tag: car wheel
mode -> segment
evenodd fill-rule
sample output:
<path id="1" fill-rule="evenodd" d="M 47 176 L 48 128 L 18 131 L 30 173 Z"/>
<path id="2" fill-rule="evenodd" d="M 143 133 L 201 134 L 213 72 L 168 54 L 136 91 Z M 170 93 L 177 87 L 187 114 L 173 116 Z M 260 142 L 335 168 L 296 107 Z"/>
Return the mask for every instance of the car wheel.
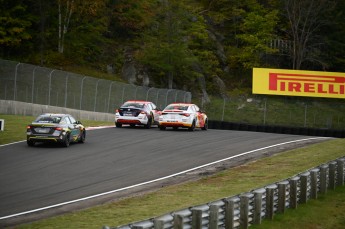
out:
<path id="1" fill-rule="evenodd" d="M 152 122 L 152 118 L 149 118 L 149 119 L 146 125 L 145 124 L 145 128 L 150 129 L 151 127 Z"/>
<path id="2" fill-rule="evenodd" d="M 81 135 L 79 141 L 79 143 L 84 143 L 86 138 L 86 134 L 85 130 L 84 130 Z"/>
<path id="3" fill-rule="evenodd" d="M 190 131 L 194 131 L 195 129 L 195 120 L 193 120 L 192 126 L 187 129 Z"/>
<path id="4" fill-rule="evenodd" d="M 69 134 L 66 134 L 66 135 L 63 142 L 62 141 L 62 145 L 65 147 L 68 147 L 70 144 L 70 138 Z"/>
<path id="5" fill-rule="evenodd" d="M 27 145 L 30 146 L 34 146 L 35 144 L 35 142 L 31 140 L 27 140 Z"/>
<path id="6" fill-rule="evenodd" d="M 159 129 L 162 130 L 166 130 L 166 127 L 164 126 L 159 126 Z"/>
<path id="7" fill-rule="evenodd" d="M 135 127 L 135 124 L 130 124 L 130 127 L 133 128 Z"/>
<path id="8" fill-rule="evenodd" d="M 178 130 L 178 127 L 173 127 L 174 130 Z"/>
<path id="9" fill-rule="evenodd" d="M 117 128 L 121 128 L 122 126 L 122 124 L 120 123 L 115 123 L 115 125 Z"/>
<path id="10" fill-rule="evenodd" d="M 208 121 L 206 118 L 204 125 L 201 129 L 203 130 L 207 130 L 208 128 Z"/>

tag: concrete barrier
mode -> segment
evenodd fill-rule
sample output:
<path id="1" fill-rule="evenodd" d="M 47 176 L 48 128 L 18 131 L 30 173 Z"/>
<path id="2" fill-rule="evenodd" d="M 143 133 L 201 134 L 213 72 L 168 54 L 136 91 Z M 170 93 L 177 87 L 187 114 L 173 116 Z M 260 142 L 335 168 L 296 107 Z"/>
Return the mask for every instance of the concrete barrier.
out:
<path id="1" fill-rule="evenodd" d="M 114 121 L 115 117 L 115 114 L 107 113 L 103 113 L 90 111 L 86 111 L 54 106 L 45 105 L 29 103 L 22 102 L 9 100 L 0 100 L 0 114 L 16 115 L 31 116 L 37 116 L 43 113 L 65 113 L 70 114 L 79 120 L 83 120 L 106 121 Z"/>

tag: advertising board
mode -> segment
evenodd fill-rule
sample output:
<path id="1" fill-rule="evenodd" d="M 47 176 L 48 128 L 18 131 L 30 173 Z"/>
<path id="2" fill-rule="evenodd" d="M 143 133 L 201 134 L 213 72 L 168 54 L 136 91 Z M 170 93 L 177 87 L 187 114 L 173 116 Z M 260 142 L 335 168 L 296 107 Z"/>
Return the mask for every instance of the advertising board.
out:
<path id="1" fill-rule="evenodd" d="M 345 98 L 345 73 L 327 72 L 312 71 L 292 70 L 279 69 L 259 68 L 253 68 L 253 85 L 252 90 L 253 94 L 262 94 L 277 95 L 296 96 L 319 97 L 332 98 Z"/>

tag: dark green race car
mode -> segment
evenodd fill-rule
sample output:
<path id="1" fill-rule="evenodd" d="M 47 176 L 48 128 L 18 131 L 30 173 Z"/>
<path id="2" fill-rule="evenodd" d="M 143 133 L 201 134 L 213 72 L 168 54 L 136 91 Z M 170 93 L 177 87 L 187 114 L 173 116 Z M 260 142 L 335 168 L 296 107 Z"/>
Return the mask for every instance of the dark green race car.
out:
<path id="1" fill-rule="evenodd" d="M 66 147 L 70 146 L 70 142 L 78 142 L 83 143 L 85 142 L 86 132 L 85 128 L 80 121 L 76 121 L 75 118 L 68 114 L 53 114 L 49 113 L 47 114 L 43 114 L 37 117 L 36 120 L 27 126 L 27 142 L 28 146 L 34 146 L 36 142 L 54 142 L 59 143 Z"/>

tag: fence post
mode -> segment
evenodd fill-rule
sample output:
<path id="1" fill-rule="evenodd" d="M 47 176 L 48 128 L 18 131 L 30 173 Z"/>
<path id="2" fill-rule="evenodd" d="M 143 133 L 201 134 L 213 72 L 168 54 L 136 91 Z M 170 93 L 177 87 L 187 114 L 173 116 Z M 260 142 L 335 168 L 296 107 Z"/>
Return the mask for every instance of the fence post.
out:
<path id="1" fill-rule="evenodd" d="M 253 191 L 254 195 L 254 206 L 253 223 L 256 224 L 261 224 L 262 219 L 261 215 L 262 211 L 262 204 L 263 194 L 264 194 L 266 190 L 262 188 L 263 189 L 260 189 Z"/>
<path id="2" fill-rule="evenodd" d="M 339 186 L 343 186 L 344 184 L 344 160 L 342 159 L 338 159 L 337 162 L 337 185 Z"/>
<path id="3" fill-rule="evenodd" d="M 177 229 L 183 229 L 183 216 L 181 215 L 176 214 L 175 216 L 174 214 L 174 227 L 172 228 Z"/>
<path id="4" fill-rule="evenodd" d="M 101 79 L 97 80 L 96 87 L 95 95 L 94 106 L 94 111 L 96 111 L 97 100 L 98 92 L 98 85 L 100 80 Z"/>
<path id="5" fill-rule="evenodd" d="M 235 198 L 228 198 L 224 200 L 225 204 L 225 228 L 228 229 L 232 229 L 236 226 L 234 224 L 236 223 L 234 221 L 235 217 L 235 205 L 239 200 L 239 198 L 237 197 Z"/>
<path id="6" fill-rule="evenodd" d="M 290 183 L 287 181 L 283 181 L 278 183 L 278 207 L 277 212 L 279 213 L 283 213 L 285 212 L 286 200 L 286 191 L 287 185 Z"/>
<path id="7" fill-rule="evenodd" d="M 155 220 L 154 223 L 154 229 L 164 229 L 164 222 L 160 220 Z"/>
<path id="8" fill-rule="evenodd" d="M 329 189 L 334 190 L 336 185 L 336 161 L 335 163 L 334 161 L 329 164 Z"/>
<path id="9" fill-rule="evenodd" d="M 202 227 L 202 210 L 200 209 L 192 209 L 192 228 L 195 229 L 201 229 Z"/>
<path id="10" fill-rule="evenodd" d="M 277 185 L 271 185 L 266 187 L 266 218 L 272 220 L 274 215 L 274 194 L 275 190 L 277 187 Z"/>
<path id="11" fill-rule="evenodd" d="M 320 167 L 320 193 L 325 194 L 326 194 L 327 190 L 327 177 L 328 165 L 324 165 Z"/>
<path id="12" fill-rule="evenodd" d="M 223 98 L 223 108 L 221 121 L 224 121 L 225 105 L 225 98 Z"/>
<path id="13" fill-rule="evenodd" d="M 78 109 L 82 110 L 82 106 L 83 94 L 83 87 L 84 81 L 86 77 L 87 76 L 84 76 L 81 83 L 81 88 L 80 93 L 81 91 L 80 98 L 80 108 Z"/>
<path id="14" fill-rule="evenodd" d="M 290 207 L 291 209 L 295 209 L 297 208 L 298 200 L 298 181 L 301 179 L 298 177 L 294 177 L 289 180 L 290 186 Z"/>
<path id="15" fill-rule="evenodd" d="M 172 226 L 173 225 L 173 221 L 174 219 L 172 215 L 170 214 L 168 214 L 166 215 L 154 218 L 153 223 L 154 229 L 164 229 L 166 223 L 167 224 Z"/>
<path id="16" fill-rule="evenodd" d="M 211 205 L 210 207 L 209 220 L 209 229 L 218 229 L 218 224 L 219 210 L 219 206 L 215 205 Z"/>
<path id="17" fill-rule="evenodd" d="M 240 228 L 247 229 L 249 226 L 249 205 L 250 199 L 252 195 L 251 193 L 245 193 L 247 194 L 242 194 L 240 197 Z"/>
<path id="18" fill-rule="evenodd" d="M 14 80 L 14 95 L 13 100 L 16 101 L 17 87 L 17 81 L 18 67 L 21 63 L 18 63 L 16 66 Z"/>
<path id="19" fill-rule="evenodd" d="M 319 169 L 314 169 L 312 170 L 311 171 L 311 176 L 310 174 L 311 179 L 311 183 L 310 185 L 311 189 L 310 191 L 310 195 L 312 199 L 317 199 L 318 187 L 318 175 Z"/>
<path id="20" fill-rule="evenodd" d="M 308 183 L 310 172 L 305 172 L 307 173 L 301 174 L 301 180 L 300 184 L 301 188 L 300 193 L 300 203 L 307 203 L 308 197 Z"/>
<path id="21" fill-rule="evenodd" d="M 48 105 L 50 105 L 51 95 L 51 81 L 52 73 L 56 70 L 52 70 L 49 75 L 49 86 L 48 101 Z"/>

